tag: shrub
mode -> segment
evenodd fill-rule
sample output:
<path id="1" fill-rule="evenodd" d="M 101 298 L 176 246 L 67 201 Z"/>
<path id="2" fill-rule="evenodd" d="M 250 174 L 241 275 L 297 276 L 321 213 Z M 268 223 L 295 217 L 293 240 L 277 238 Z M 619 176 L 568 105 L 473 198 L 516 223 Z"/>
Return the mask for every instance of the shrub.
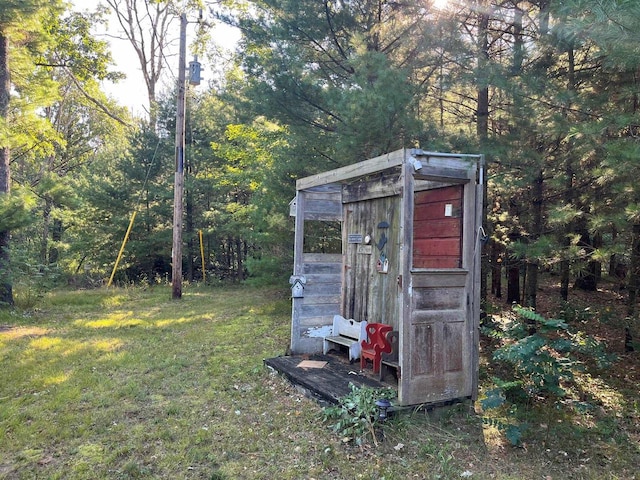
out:
<path id="1" fill-rule="evenodd" d="M 567 393 L 569 387 L 573 382 L 575 373 L 585 370 L 585 360 L 592 360 L 600 367 L 607 366 L 612 359 L 605 352 L 603 344 L 580 331 L 573 331 L 564 319 L 548 319 L 533 311 L 519 306 L 513 306 L 517 318 L 503 330 L 497 329 L 485 332 L 493 337 L 501 339 L 502 345 L 494 351 L 493 358 L 512 378 L 506 379 L 494 377 L 495 388 L 486 392 L 481 402 L 484 411 L 508 405 L 506 410 L 512 414 L 517 412 L 517 406 L 527 406 L 535 399 L 543 399 L 553 402 L 555 407 Z M 518 444 L 525 424 L 514 424 L 510 421 L 501 422 L 495 419 L 485 419 L 485 421 L 497 427 L 506 434 L 511 443 Z"/>

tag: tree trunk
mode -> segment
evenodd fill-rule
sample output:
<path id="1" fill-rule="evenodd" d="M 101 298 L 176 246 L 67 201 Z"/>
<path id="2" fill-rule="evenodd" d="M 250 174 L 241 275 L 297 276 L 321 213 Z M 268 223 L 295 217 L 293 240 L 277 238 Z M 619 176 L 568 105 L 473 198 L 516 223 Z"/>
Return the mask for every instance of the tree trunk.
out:
<path id="1" fill-rule="evenodd" d="M 488 32 L 490 16 L 489 15 L 489 6 L 484 2 L 479 2 L 481 8 L 479 8 L 478 29 L 478 46 L 477 75 L 478 80 L 477 91 L 477 120 L 476 129 L 481 149 L 486 145 L 488 138 L 489 108 L 489 92 L 488 77 L 489 45 Z M 487 253 L 488 243 L 484 243 L 481 247 L 481 262 L 480 289 L 481 303 L 485 305 L 487 297 L 488 272 L 490 267 Z M 488 198 L 487 182 L 485 181 L 483 187 L 483 201 L 482 224 L 486 225 Z M 480 315 L 484 317 L 485 313 L 484 308 Z M 484 178 L 487 179 L 486 168 Z"/>
<path id="2" fill-rule="evenodd" d="M 531 308 L 535 309 L 537 304 L 537 295 L 538 281 L 539 265 L 537 260 L 536 260 L 526 262 L 526 275 L 527 281 L 525 285 L 524 300 L 524 305 Z"/>
<path id="3" fill-rule="evenodd" d="M 632 227 L 631 250 L 631 256 L 628 286 L 627 311 L 627 315 L 630 317 L 634 316 L 636 312 L 636 304 L 638 292 L 640 285 L 640 223 L 634 223 Z"/>
<path id="4" fill-rule="evenodd" d="M 240 283 L 243 279 L 243 268 L 244 270 L 243 256 L 242 241 L 238 236 L 236 239 L 236 251 L 237 259 L 236 266 L 237 264 L 236 277 L 236 281 Z"/>
<path id="5" fill-rule="evenodd" d="M 585 291 L 596 291 L 598 280 L 598 273 L 599 263 L 591 260 L 588 260 L 581 272 L 576 279 L 575 283 L 575 287 Z M 589 232 L 587 228 L 586 221 L 584 217 L 580 219 L 576 233 L 580 234 L 580 239 L 578 245 L 585 250 L 587 258 L 593 253 L 594 249 Z"/>
<path id="6" fill-rule="evenodd" d="M 631 332 L 631 330 L 629 326 L 625 326 L 625 328 L 624 333 L 625 331 L 624 340 L 624 349 L 625 353 L 629 353 L 635 351 L 633 336 Z"/>
<path id="7" fill-rule="evenodd" d="M 502 265 L 501 250 L 500 245 L 496 242 L 492 242 L 491 255 L 491 291 L 493 295 L 497 298 L 502 298 Z"/>
<path id="8" fill-rule="evenodd" d="M 596 284 L 600 283 L 602 279 L 602 264 L 600 261 L 592 260 L 591 262 L 592 266 L 596 279 Z M 595 250 L 602 248 L 603 244 L 603 238 L 601 232 L 596 232 L 593 237 L 593 246 Z"/>
<path id="9" fill-rule="evenodd" d="M 507 260 L 505 265 L 507 277 L 507 303 L 520 303 L 521 298 L 520 295 L 520 273 L 521 261 L 514 255 L 507 252 Z M 517 234 L 512 234 L 508 235 L 510 240 L 513 244 L 518 238 Z"/>
<path id="10" fill-rule="evenodd" d="M 513 231 L 508 234 L 509 245 L 506 250 L 506 259 L 505 266 L 507 281 L 507 303 L 520 303 L 521 299 L 520 280 L 521 261 L 511 249 L 511 246 L 520 240 L 520 235 L 518 231 Z M 521 214 L 520 207 L 517 200 L 512 198 L 509 202 L 509 213 L 511 218 L 520 218 Z"/>
<path id="11" fill-rule="evenodd" d="M 620 283 L 620 289 L 624 288 L 624 281 L 626 277 L 627 273 L 627 268 L 625 264 L 621 261 L 619 259 L 618 255 L 614 253 L 610 256 L 608 268 L 608 275 L 613 278 L 617 279 Z M 612 244 L 616 244 L 618 239 L 618 234 L 617 230 L 614 226 L 611 231 L 611 240 Z"/>
<path id="12" fill-rule="evenodd" d="M 52 244 L 49 249 L 49 253 L 48 260 L 51 265 L 58 263 L 59 256 L 58 243 L 62 240 L 62 236 L 64 231 L 63 222 L 59 219 L 53 219 L 53 225 L 51 229 L 51 234 Z"/>
<path id="13" fill-rule="evenodd" d="M 234 246 L 233 237 L 229 236 L 226 243 L 226 261 L 225 270 L 227 271 L 227 275 L 229 279 L 233 279 L 232 275 L 234 266 L 233 251 L 233 244 Z"/>
<path id="14" fill-rule="evenodd" d="M 533 241 L 537 241 L 543 233 L 543 216 L 542 212 L 543 200 L 543 186 L 544 178 L 542 169 L 540 169 L 533 183 L 532 200 L 532 222 L 531 229 Z M 527 275 L 527 280 L 524 298 L 525 306 L 536 309 L 538 283 L 539 263 L 539 258 L 529 258 L 526 263 Z"/>
<path id="15" fill-rule="evenodd" d="M 507 264 L 507 303 L 520 303 L 520 261 L 510 256 Z"/>
<path id="16" fill-rule="evenodd" d="M 570 245 L 570 241 L 569 234 L 573 232 L 573 222 L 570 222 L 563 230 L 564 236 L 559 240 L 563 248 L 562 257 L 560 264 L 560 293 L 561 297 L 564 301 L 568 301 L 568 297 L 570 278 L 570 262 L 568 258 L 568 253 Z M 567 205 L 573 204 L 574 200 L 574 171 L 572 153 L 568 152 L 566 159 L 565 172 L 565 188 L 564 199 Z"/>
<path id="17" fill-rule="evenodd" d="M 14 305 L 10 269 L 10 231 L 4 230 L 0 232 L 0 305 Z M 8 57 L 9 53 L 9 42 L 4 31 L 0 28 L 0 118 L 6 120 L 8 116 L 10 96 L 10 77 Z M 10 148 L 4 145 L 0 147 L 0 195 L 8 195 L 10 192 L 11 177 L 10 172 Z"/>
<path id="18" fill-rule="evenodd" d="M 49 264 L 48 254 L 49 246 L 49 235 L 51 215 L 52 203 L 50 199 L 46 197 L 45 204 L 43 210 L 43 223 L 41 236 L 40 259 L 40 265 L 45 266 Z"/>
<path id="19" fill-rule="evenodd" d="M 523 57 L 522 14 L 518 0 L 513 2 L 514 14 L 512 28 L 514 41 L 512 62 L 509 73 L 515 89 L 511 93 L 512 112 L 513 124 L 510 128 L 510 133 L 515 137 L 521 137 L 527 128 L 526 117 L 522 116 L 523 98 L 516 92 L 521 81 Z M 514 255 L 513 252 L 507 252 L 507 261 L 505 266 L 507 275 L 507 303 L 520 303 L 524 292 L 521 287 L 522 260 Z M 513 198 L 509 202 L 509 213 L 513 219 L 523 218 L 520 203 L 523 199 Z M 513 245 L 522 238 L 516 226 L 509 234 L 509 241 Z M 527 270 L 525 262 L 524 274 L 526 279 Z"/>

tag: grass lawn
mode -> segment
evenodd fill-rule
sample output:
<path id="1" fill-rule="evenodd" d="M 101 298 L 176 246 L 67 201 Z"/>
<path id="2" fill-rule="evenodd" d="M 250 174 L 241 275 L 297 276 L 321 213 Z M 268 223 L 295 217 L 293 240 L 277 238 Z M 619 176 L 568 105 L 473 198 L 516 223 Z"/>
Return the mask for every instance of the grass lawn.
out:
<path id="1" fill-rule="evenodd" d="M 213 288 L 187 286 L 181 301 L 172 301 L 169 287 L 54 292 L 46 297 L 30 312 L 0 310 L 0 478 L 5 479 L 358 479 L 639 479 L 638 393 L 614 390 L 600 413 L 576 418 L 556 412 L 535 417 L 536 427 L 522 448 L 511 447 L 495 429 L 485 426 L 479 415 L 469 414 L 469 408 L 450 408 L 435 415 L 417 411 L 404 413 L 386 427 L 384 443 L 359 447 L 343 441 L 322 420 L 322 408 L 263 366 L 263 358 L 284 354 L 289 342 L 290 316 L 289 290 L 245 287 Z M 593 378 L 594 388 L 607 390 Z"/>

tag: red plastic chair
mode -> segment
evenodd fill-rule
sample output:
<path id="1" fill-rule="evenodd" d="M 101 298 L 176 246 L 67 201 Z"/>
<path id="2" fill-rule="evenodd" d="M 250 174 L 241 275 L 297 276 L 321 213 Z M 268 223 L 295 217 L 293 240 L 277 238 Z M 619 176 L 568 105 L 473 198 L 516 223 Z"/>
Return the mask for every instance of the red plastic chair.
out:
<path id="1" fill-rule="evenodd" d="M 391 344 L 387 341 L 386 334 L 392 330 L 392 326 L 379 323 L 368 323 L 366 328 L 367 336 L 367 340 L 362 340 L 361 345 L 360 361 L 361 365 L 361 370 L 364 370 L 367 360 L 371 360 L 373 364 L 373 372 L 378 373 L 380 369 L 381 353 L 390 353 L 392 348 Z"/>

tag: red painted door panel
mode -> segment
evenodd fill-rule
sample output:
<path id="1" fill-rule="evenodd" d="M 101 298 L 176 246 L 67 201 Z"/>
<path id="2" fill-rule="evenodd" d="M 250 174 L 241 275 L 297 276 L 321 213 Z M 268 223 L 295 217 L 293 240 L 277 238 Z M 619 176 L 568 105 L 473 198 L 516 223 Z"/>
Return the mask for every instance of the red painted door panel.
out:
<path id="1" fill-rule="evenodd" d="M 463 185 L 456 185 L 436 189 L 419 192 L 415 194 L 413 233 L 413 268 L 461 268 L 462 210 Z"/>

